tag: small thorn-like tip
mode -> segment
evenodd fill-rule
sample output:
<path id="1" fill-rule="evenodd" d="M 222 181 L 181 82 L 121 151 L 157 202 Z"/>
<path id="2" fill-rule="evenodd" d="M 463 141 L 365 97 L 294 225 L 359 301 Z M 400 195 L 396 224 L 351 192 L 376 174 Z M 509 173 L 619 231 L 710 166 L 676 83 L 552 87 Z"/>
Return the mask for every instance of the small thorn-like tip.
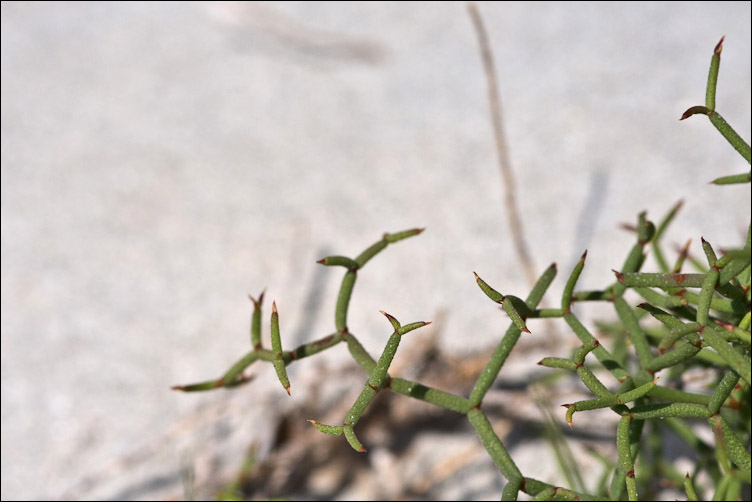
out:
<path id="1" fill-rule="evenodd" d="M 708 242 L 703 238 L 705 237 L 701 236 L 701 242 L 704 244 Z"/>
<path id="2" fill-rule="evenodd" d="M 362 446 L 360 446 L 358 451 L 361 452 L 365 452 L 367 451 L 365 447 L 361 445 Z"/>
<path id="3" fill-rule="evenodd" d="M 426 321 L 428 322 L 424 322 L 423 326 L 424 324 L 424 326 L 429 325 L 433 323 L 433 321 Z"/>
<path id="4" fill-rule="evenodd" d="M 623 282 L 624 276 L 624 274 L 620 272 L 613 269 L 612 270 L 616 276 L 617 279 L 620 283 Z"/>
<path id="5" fill-rule="evenodd" d="M 689 479 L 690 477 L 689 473 L 687 472 L 685 475 L 685 479 Z"/>
<path id="6" fill-rule="evenodd" d="M 476 281 L 479 280 L 480 280 L 480 278 L 476 272 L 474 270 L 473 273 L 475 277 Z"/>
<path id="7" fill-rule="evenodd" d="M 725 35 L 723 35 L 718 43 L 715 47 L 714 50 L 714 54 L 721 54 L 723 46 L 723 43 L 725 39 Z"/>
<path id="8" fill-rule="evenodd" d="M 597 347 L 601 345 L 599 341 L 597 340 L 594 341 L 594 346 Z"/>
<path id="9" fill-rule="evenodd" d="M 179 385 L 175 385 L 170 387 L 171 390 L 181 390 L 181 392 L 184 388 L 184 387 Z"/>
<path id="10" fill-rule="evenodd" d="M 660 377 L 655 377 L 652 382 L 654 384 L 652 385 L 657 385 L 657 383 Z"/>
<path id="11" fill-rule="evenodd" d="M 529 329 L 525 326 L 526 327 L 523 327 L 522 331 L 527 333 L 531 333 Z"/>
<path id="12" fill-rule="evenodd" d="M 571 404 L 563 404 L 560 406 L 567 408 L 571 407 L 572 406 L 574 405 L 570 403 Z"/>
<path id="13" fill-rule="evenodd" d="M 425 231 L 426 229 L 426 227 L 421 227 L 423 228 L 418 228 L 414 231 L 416 231 L 416 235 L 421 233 Z"/>
<path id="14" fill-rule="evenodd" d="M 537 362 L 537 365 L 542 365 L 543 361 L 544 360 L 541 360 Z"/>
<path id="15" fill-rule="evenodd" d="M 390 322 L 391 323 L 396 322 L 396 318 L 393 316 L 384 311 L 380 311 Z"/>
<path id="16" fill-rule="evenodd" d="M 573 429 L 573 424 L 572 420 L 567 420 L 568 426 L 569 424 L 570 429 Z"/>
<path id="17" fill-rule="evenodd" d="M 290 387 L 288 384 L 285 388 L 286 391 L 289 397 L 291 395 L 290 392 Z"/>
<path id="18" fill-rule="evenodd" d="M 316 261 L 317 264 L 324 264 L 326 259 L 324 258 L 321 259 Z"/>
<path id="19" fill-rule="evenodd" d="M 319 422 L 313 419 L 307 419 L 306 421 L 312 424 L 313 425 L 317 425 Z"/>
<path id="20" fill-rule="evenodd" d="M 273 303 L 272 308 L 272 312 L 275 314 L 279 313 L 278 312 L 276 305 L 276 300 L 274 300 Z"/>
<path id="21" fill-rule="evenodd" d="M 586 249 L 581 256 L 581 260 L 585 260 L 587 256 L 588 250 Z"/>

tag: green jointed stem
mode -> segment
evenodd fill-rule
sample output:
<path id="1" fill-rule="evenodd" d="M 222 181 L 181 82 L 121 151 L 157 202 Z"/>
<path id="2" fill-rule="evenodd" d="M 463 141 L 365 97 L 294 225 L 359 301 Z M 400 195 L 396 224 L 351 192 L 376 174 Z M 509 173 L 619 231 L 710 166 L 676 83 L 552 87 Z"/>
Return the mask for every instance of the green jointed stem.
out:
<path id="1" fill-rule="evenodd" d="M 630 501 L 634 501 L 638 500 L 635 480 L 634 465 L 630 449 L 630 427 L 632 420 L 632 416 L 626 415 L 620 419 L 617 428 L 617 442 L 618 464 L 621 471 L 625 473 L 627 493 Z"/>
<path id="2" fill-rule="evenodd" d="M 675 308 L 687 305 L 689 303 L 684 296 L 672 295 L 663 295 L 649 288 L 643 287 L 636 287 L 632 289 L 651 304 L 666 308 Z"/>
<path id="3" fill-rule="evenodd" d="M 584 362 L 586 355 L 600 345 L 600 343 L 598 340 L 594 340 L 591 342 L 586 343 L 576 350 L 573 359 L 574 363 L 578 366 L 581 366 Z"/>
<path id="4" fill-rule="evenodd" d="M 477 273 L 473 272 L 474 276 L 475 274 L 476 281 L 481 290 L 493 301 L 500 304 L 505 300 L 505 296 L 489 286 L 488 284 L 479 277 Z"/>
<path id="5" fill-rule="evenodd" d="M 471 406 L 479 406 L 488 389 L 492 386 L 502 366 L 506 360 L 521 334 L 521 330 L 516 325 L 512 324 L 507 330 L 504 336 L 495 350 L 486 366 L 479 376 L 475 383 L 469 398 Z M 552 264 L 544 272 L 534 286 L 526 300 L 526 304 L 529 310 L 534 310 L 542 298 L 545 292 L 555 277 L 556 273 L 556 265 Z M 481 285 L 482 280 L 476 275 L 478 280 L 478 284 Z"/>
<path id="6" fill-rule="evenodd" d="M 669 268 L 660 246 L 660 240 L 669 224 L 671 223 L 683 204 L 682 199 L 673 206 L 661 221 L 656 229 L 651 245 L 652 245 L 653 253 L 661 271 L 665 272 L 669 272 Z"/>
<path id="7" fill-rule="evenodd" d="M 545 367 L 562 369 L 575 370 L 577 369 L 577 365 L 574 361 L 567 359 L 555 357 L 546 357 L 537 363 L 537 364 Z"/>
<path id="8" fill-rule="evenodd" d="M 514 304 L 515 297 L 510 296 L 506 296 L 502 303 L 502 307 L 516 326 L 523 332 L 530 333 L 529 329 L 526 326 L 525 322 L 523 318 L 518 311 Z M 521 303 L 522 303 L 520 299 L 516 299 Z"/>
<path id="9" fill-rule="evenodd" d="M 519 477 L 514 479 L 507 482 L 502 492 L 501 501 L 517 501 L 518 493 L 521 487 L 523 482 L 523 478 Z"/>
<path id="10" fill-rule="evenodd" d="M 389 388 L 393 391 L 409 397 L 412 397 L 459 413 L 466 414 L 471 408 L 469 400 L 459 396 L 415 382 L 400 378 L 394 377 Z"/>
<path id="11" fill-rule="evenodd" d="M 401 337 L 396 331 L 390 337 L 384 350 L 371 374 L 368 384 L 369 385 L 376 388 L 381 388 L 387 375 L 388 369 L 396 353 Z"/>
<path id="12" fill-rule="evenodd" d="M 705 106 L 711 111 L 715 111 L 716 91 L 717 81 L 722 50 L 722 46 L 725 36 L 723 36 L 715 47 L 711 60 L 706 90 L 706 95 Z"/>
<path id="13" fill-rule="evenodd" d="M 371 400 L 375 397 L 377 390 L 375 389 L 366 382 L 362 391 L 346 415 L 344 423 L 345 426 L 353 426 L 358 422 Z"/>
<path id="14" fill-rule="evenodd" d="M 684 403 L 697 404 L 707 406 L 710 401 L 710 396 L 706 394 L 699 394 L 661 386 L 656 386 L 650 394 L 650 397 L 657 400 L 661 400 Z"/>
<path id="15" fill-rule="evenodd" d="M 334 256 L 329 256 L 317 261 L 317 263 L 327 266 L 341 266 L 345 267 L 350 270 L 356 270 L 360 268 L 360 266 L 358 262 L 348 257 L 336 255 Z"/>
<path id="16" fill-rule="evenodd" d="M 679 346 L 674 350 L 662 354 L 652 359 L 645 365 L 645 369 L 655 372 L 665 368 L 674 366 L 695 356 L 701 349 L 701 345 L 697 346 L 691 343 L 686 343 Z"/>
<path id="17" fill-rule="evenodd" d="M 376 365 L 376 361 L 366 350 L 356 337 L 351 333 L 347 333 L 345 339 L 350 353 L 361 368 L 369 375 L 370 375 Z"/>
<path id="18" fill-rule="evenodd" d="M 638 244 L 643 245 L 647 243 L 652 239 L 655 234 L 656 229 L 654 225 L 651 221 L 647 220 L 645 210 L 638 215 L 638 225 L 637 230 Z"/>
<path id="19" fill-rule="evenodd" d="M 468 412 L 467 416 L 472 425 L 475 429 L 483 445 L 490 455 L 502 474 L 510 481 L 523 478 L 521 473 L 492 427 L 485 414 L 479 408 L 474 408 Z"/>
<path id="20" fill-rule="evenodd" d="M 431 324 L 433 322 L 427 321 L 429 322 L 423 321 L 417 321 L 400 327 L 397 332 L 401 337 L 409 332 L 421 327 Z"/>
<path id="21" fill-rule="evenodd" d="M 739 328 L 748 332 L 749 332 L 750 326 L 752 323 L 752 313 L 748 311 L 744 316 L 740 322 L 739 324 Z"/>
<path id="22" fill-rule="evenodd" d="M 638 242 L 631 249 L 622 267 L 621 272 L 615 272 L 618 278 L 620 274 L 624 274 L 636 272 L 640 267 L 644 259 L 643 250 L 643 245 Z M 621 295 L 626 289 L 626 285 L 622 284 L 621 279 L 616 283 L 611 285 L 608 289 L 609 292 L 617 296 Z"/>
<path id="23" fill-rule="evenodd" d="M 395 243 L 401 240 L 414 236 L 418 235 L 423 232 L 426 228 L 414 228 L 411 229 L 394 233 L 386 233 L 383 238 L 388 243 Z"/>
<path id="24" fill-rule="evenodd" d="M 614 271 L 620 284 L 626 287 L 656 287 L 664 289 L 680 287 L 684 288 L 689 287 L 701 287 L 706 274 L 674 273 L 669 274 L 657 273 L 622 273 Z"/>
<path id="25" fill-rule="evenodd" d="M 404 239 L 417 235 L 423 232 L 424 228 L 416 228 L 391 234 L 387 233 L 382 236 L 382 239 L 378 241 L 369 247 L 354 259 L 358 264 L 361 269 L 368 261 L 385 248 L 388 244 L 397 242 Z"/>
<path id="26" fill-rule="evenodd" d="M 717 269 L 711 268 L 705 277 L 699 298 L 697 309 L 697 321 L 699 324 L 706 325 L 709 323 L 709 313 L 712 297 L 715 291 L 720 273 Z"/>
<path id="27" fill-rule="evenodd" d="M 739 135 L 725 120 L 718 112 L 714 112 L 708 115 L 711 122 L 724 137 L 749 164 L 752 157 L 749 144 L 744 141 Z"/>
<path id="28" fill-rule="evenodd" d="M 555 277 L 557 272 L 557 268 L 555 263 L 552 263 L 543 273 L 536 283 L 525 301 L 531 311 L 538 305 L 546 291 Z"/>
<path id="29" fill-rule="evenodd" d="M 752 180 L 752 171 L 744 173 L 738 174 L 725 176 L 717 178 L 711 182 L 712 184 L 719 185 L 742 184 L 745 183 L 750 183 Z"/>
<path id="30" fill-rule="evenodd" d="M 737 255 L 733 253 L 734 258 L 727 261 L 723 259 L 733 254 L 730 252 L 725 255 L 717 262 L 717 266 L 724 266 L 720 272 L 719 281 L 719 285 L 724 285 L 743 271 L 750 265 L 750 251 L 749 246 L 745 246 L 745 248 Z"/>
<path id="31" fill-rule="evenodd" d="M 534 501 L 546 501 L 553 500 L 554 496 L 556 495 L 557 491 L 555 487 L 549 487 L 539 492 L 529 500 Z"/>
<path id="32" fill-rule="evenodd" d="M 573 292 L 577 281 L 584 267 L 585 261 L 587 254 L 587 250 L 585 250 L 577 264 L 575 266 L 566 283 L 562 296 L 561 309 L 566 312 L 569 312 Z"/>
<path id="33" fill-rule="evenodd" d="M 610 395 L 610 392 L 606 386 L 585 366 L 579 366 L 576 371 L 581 380 L 589 390 L 599 397 Z"/>
<path id="34" fill-rule="evenodd" d="M 557 487 L 540 481 L 534 478 L 525 477 L 523 483 L 523 491 L 526 493 L 534 496 L 547 489 L 556 489 Z M 593 501 L 602 500 L 602 497 L 598 495 L 592 495 L 568 490 L 581 500 L 591 500 Z"/>
<path id="35" fill-rule="evenodd" d="M 335 312 L 335 326 L 337 331 L 343 333 L 347 331 L 347 313 L 353 289 L 357 275 L 357 272 L 349 269 L 343 278 L 337 300 Z"/>
<path id="36" fill-rule="evenodd" d="M 313 355 L 329 348 L 339 343 L 344 339 L 341 333 L 334 333 L 319 339 L 299 346 L 285 354 L 289 354 L 290 361 L 294 361 L 300 359 Z"/>
<path id="37" fill-rule="evenodd" d="M 702 247 L 708 261 L 709 266 L 712 267 L 716 264 L 717 260 L 717 256 L 710 243 L 703 238 L 701 238 Z"/>
<path id="38" fill-rule="evenodd" d="M 571 300 L 574 302 L 593 301 L 611 301 L 615 295 L 612 292 L 604 290 L 592 290 L 590 291 L 579 291 L 574 293 Z"/>
<path id="39" fill-rule="evenodd" d="M 635 419 L 647 419 L 672 417 L 695 418 L 708 418 L 711 414 L 705 405 L 690 403 L 650 403 L 643 405 L 635 405 L 630 412 Z"/>
<path id="40" fill-rule="evenodd" d="M 273 364 L 278 377 L 283 387 L 290 396 L 290 383 L 286 371 L 285 363 L 282 351 L 278 312 L 276 306 L 276 302 L 273 302 L 271 320 L 271 339 L 274 356 Z"/>
<path id="41" fill-rule="evenodd" d="M 239 360 L 231 366 L 229 370 L 219 379 L 223 382 L 223 386 L 227 385 L 233 382 L 241 375 L 244 370 L 258 359 L 261 359 L 261 351 L 251 351 L 245 355 Z"/>
<path id="42" fill-rule="evenodd" d="M 746 450 L 745 445 L 740 441 L 738 436 L 723 417 L 716 414 L 709 418 L 710 425 L 715 430 L 720 430 L 721 434 L 716 436 L 722 438 L 725 444 L 725 448 L 729 458 L 734 462 L 741 471 L 749 473 L 752 466 L 752 461 L 749 454 Z"/>
<path id="43" fill-rule="evenodd" d="M 734 389 L 740 378 L 738 374 L 733 371 L 727 371 L 722 378 L 716 387 L 711 397 L 708 407 L 709 411 L 714 414 L 719 412 L 724 403 Z"/>
<path id="44" fill-rule="evenodd" d="M 312 419 L 306 420 L 313 425 L 319 431 L 329 435 L 341 436 L 344 433 L 343 426 L 333 426 L 320 423 Z"/>
<path id="45" fill-rule="evenodd" d="M 692 479 L 688 472 L 685 477 L 684 484 L 685 492 L 689 501 L 698 501 L 697 495 L 693 484 Z"/>
<path id="46" fill-rule="evenodd" d="M 752 371 L 750 367 L 750 357 L 746 355 L 740 354 L 731 347 L 726 341 L 721 330 L 717 328 L 707 327 L 701 333 L 703 338 L 724 360 L 729 366 L 733 370 L 743 378 L 747 384 L 752 385 Z"/>
<path id="47" fill-rule="evenodd" d="M 253 310 L 251 320 L 251 345 L 254 350 L 258 350 L 262 348 L 261 335 L 261 317 L 262 315 L 261 308 L 265 291 L 262 291 L 257 300 L 253 298 L 250 294 L 248 295 L 253 304 Z"/>
<path id="48" fill-rule="evenodd" d="M 530 314 L 526 317 L 531 318 L 556 318 L 563 317 L 566 312 L 561 309 L 537 309 L 529 313 Z"/>
<path id="49" fill-rule="evenodd" d="M 746 311 L 745 304 L 736 300 L 729 300 L 712 296 L 709 305 L 710 310 L 714 310 L 734 314 L 741 314 Z M 700 304 L 700 294 L 698 294 L 685 290 L 683 294 L 686 301 L 691 304 Z M 728 294 L 731 285 L 727 283 L 725 286 L 716 286 L 716 290 L 721 292 L 724 288 Z"/>
<path id="50" fill-rule="evenodd" d="M 633 401 L 650 393 L 656 386 L 656 380 L 640 386 L 628 392 L 617 395 L 610 395 L 590 400 L 579 401 L 572 404 L 562 405 L 567 408 L 566 415 L 566 420 L 570 427 L 573 428 L 573 423 L 572 419 L 573 415 L 576 411 L 584 411 L 605 408 L 627 403 Z"/>
<path id="51" fill-rule="evenodd" d="M 356 435 L 352 426 L 345 425 L 343 428 L 346 439 L 351 446 L 355 451 L 362 452 L 366 452 L 366 448 L 361 444 Z"/>
<path id="52" fill-rule="evenodd" d="M 641 364 L 644 369 L 653 357 L 650 347 L 646 338 L 633 311 L 622 297 L 619 297 L 614 300 L 614 307 L 622 323 L 627 331 L 636 351 Z"/>
<path id="53" fill-rule="evenodd" d="M 613 357 L 601 344 L 593 350 L 593 353 L 604 366 L 607 369 L 621 382 L 631 378 L 629 374 Z M 577 337 L 584 343 L 591 343 L 596 340 L 573 314 L 568 314 L 563 317 Z"/>
<path id="54" fill-rule="evenodd" d="M 519 338 L 521 334 L 521 330 L 516 326 L 513 323 L 507 330 L 501 341 L 497 346 L 488 363 L 477 379 L 469 398 L 470 402 L 472 406 L 479 406 L 488 389 L 492 386 L 501 368 L 511 352 Z"/>

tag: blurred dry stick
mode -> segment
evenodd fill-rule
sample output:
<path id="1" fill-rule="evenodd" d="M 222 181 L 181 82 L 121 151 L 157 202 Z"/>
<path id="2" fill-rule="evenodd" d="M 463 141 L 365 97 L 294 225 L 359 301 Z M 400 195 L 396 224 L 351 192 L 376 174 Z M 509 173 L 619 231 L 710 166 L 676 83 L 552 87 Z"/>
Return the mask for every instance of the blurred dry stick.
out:
<path id="1" fill-rule="evenodd" d="M 474 25 L 479 41 L 480 50 L 488 85 L 489 103 L 497 153 L 504 186 L 505 206 L 515 248 L 529 285 L 535 284 L 537 276 L 524 236 L 516 200 L 515 185 L 508 147 L 504 134 L 501 107 L 501 101 L 498 90 L 498 83 L 490 45 L 483 21 L 475 3 L 468 3 L 468 10 Z"/>

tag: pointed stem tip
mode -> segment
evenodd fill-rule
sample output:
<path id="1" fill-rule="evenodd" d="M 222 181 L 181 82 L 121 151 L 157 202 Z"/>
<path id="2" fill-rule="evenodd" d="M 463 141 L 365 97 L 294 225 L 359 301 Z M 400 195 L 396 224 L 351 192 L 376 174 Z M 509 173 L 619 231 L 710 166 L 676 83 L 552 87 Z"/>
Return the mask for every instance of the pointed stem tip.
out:
<path id="1" fill-rule="evenodd" d="M 274 300 L 273 303 L 272 307 L 272 311 L 275 315 L 276 314 L 278 313 L 276 305 L 276 300 Z"/>
<path id="2" fill-rule="evenodd" d="M 723 47 L 723 43 L 725 39 L 725 35 L 723 35 L 718 43 L 715 47 L 714 50 L 714 54 L 721 54 Z"/>

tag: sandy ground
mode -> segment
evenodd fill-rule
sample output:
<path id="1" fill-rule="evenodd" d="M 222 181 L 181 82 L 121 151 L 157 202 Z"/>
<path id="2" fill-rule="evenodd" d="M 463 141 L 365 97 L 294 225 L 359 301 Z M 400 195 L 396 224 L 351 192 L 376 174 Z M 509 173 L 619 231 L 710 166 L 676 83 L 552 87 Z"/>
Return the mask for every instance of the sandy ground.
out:
<path id="1" fill-rule="evenodd" d="M 417 332 L 404 350 L 416 350 L 432 335 L 442 353 L 460 356 L 493 346 L 506 322 L 474 284 L 473 270 L 502 292 L 524 296 L 528 290 L 510 239 L 488 113 L 485 79 L 472 26 L 462 3 L 64 3 L 2 2 L 2 499 L 183 497 L 180 472 L 233 472 L 252 440 L 267 448 L 278 415 L 310 402 L 322 366 L 310 360 L 291 367 L 292 399 L 285 396 L 267 365 L 254 370 L 257 381 L 242 390 L 193 395 L 170 392 L 170 385 L 217 377 L 248 348 L 249 293 L 277 300 L 286 348 L 333 332 L 332 312 L 341 271 L 317 266 L 314 261 L 329 254 L 355 255 L 386 232 L 426 226 L 426 233 L 388 249 L 361 271 L 348 325 L 376 355 L 391 330 L 377 310 L 385 310 L 405 322 L 443 318 L 442 330 Z M 742 171 L 746 166 L 703 117 L 677 122 L 684 109 L 703 102 L 708 61 L 719 36 L 726 34 L 717 108 L 745 139 L 750 137 L 750 3 L 693 3 L 518 3 L 481 5 L 497 60 L 508 139 L 526 235 L 538 270 L 556 261 L 564 278 L 586 247 L 589 252 L 582 288 L 600 287 L 611 281 L 634 237 L 618 228 L 642 210 L 657 220 L 680 198 L 686 202 L 666 243 L 692 242 L 698 255 L 700 236 L 721 247 L 739 243 L 751 212 L 747 189 L 707 186 L 714 177 Z M 486 492 L 442 492 L 444 496 L 499 497 L 500 475 Z M 334 370 L 349 360 L 340 346 L 321 358 Z M 355 374 L 345 393 L 360 390 L 362 377 Z M 536 449 L 519 460 L 535 469 Z M 565 280 L 560 277 L 552 287 L 550 306 Z M 214 459 L 213 466 L 195 466 L 198 457 Z"/>

